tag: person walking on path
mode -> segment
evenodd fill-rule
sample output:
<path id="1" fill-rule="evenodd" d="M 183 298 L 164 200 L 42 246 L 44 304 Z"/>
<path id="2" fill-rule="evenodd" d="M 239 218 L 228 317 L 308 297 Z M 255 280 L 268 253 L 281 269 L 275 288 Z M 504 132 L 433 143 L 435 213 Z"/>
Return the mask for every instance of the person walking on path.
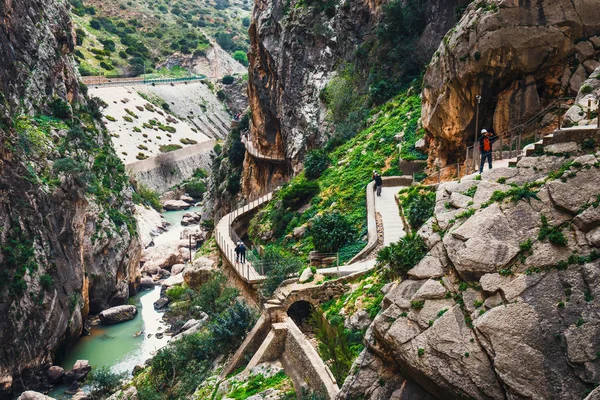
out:
<path id="1" fill-rule="evenodd" d="M 383 182 L 381 176 L 376 172 L 374 172 L 373 179 L 375 182 L 377 196 L 381 196 L 382 186 Z"/>
<path id="2" fill-rule="evenodd" d="M 481 159 L 479 173 L 482 174 L 483 170 L 486 160 L 487 159 L 489 165 L 489 169 L 492 170 L 492 144 L 499 138 L 491 132 L 489 132 L 484 128 L 481 132 L 482 135 L 479 140 L 479 150 L 481 155 Z"/>
<path id="3" fill-rule="evenodd" d="M 241 242 L 237 242 L 236 245 L 235 250 L 236 258 L 236 262 L 237 264 L 240 260 L 240 246 Z"/>
<path id="4" fill-rule="evenodd" d="M 246 248 L 242 241 L 239 245 L 240 260 L 243 265 L 246 261 Z"/>

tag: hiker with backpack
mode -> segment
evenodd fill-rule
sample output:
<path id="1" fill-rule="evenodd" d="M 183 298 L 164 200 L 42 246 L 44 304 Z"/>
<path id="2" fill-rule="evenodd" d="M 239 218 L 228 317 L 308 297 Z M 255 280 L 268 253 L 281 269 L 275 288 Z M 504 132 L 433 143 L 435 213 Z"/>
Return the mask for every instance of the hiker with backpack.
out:
<path id="1" fill-rule="evenodd" d="M 481 155 L 481 159 L 479 173 L 482 174 L 483 170 L 486 160 L 488 161 L 489 169 L 492 169 L 492 150 L 493 152 L 492 144 L 499 138 L 491 132 L 488 132 L 485 128 L 481 132 L 482 135 L 479 139 L 479 150 Z"/>

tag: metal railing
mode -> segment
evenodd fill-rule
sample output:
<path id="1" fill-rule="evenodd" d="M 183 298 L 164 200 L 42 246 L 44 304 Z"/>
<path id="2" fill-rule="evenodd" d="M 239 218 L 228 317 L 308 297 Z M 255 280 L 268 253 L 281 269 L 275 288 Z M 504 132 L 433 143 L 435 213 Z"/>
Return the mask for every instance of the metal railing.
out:
<path id="1" fill-rule="evenodd" d="M 82 77 L 82 81 L 89 86 L 108 86 L 143 85 L 155 85 L 186 82 L 206 80 L 205 74 L 196 76 L 177 78 L 159 78 L 149 79 L 136 77 L 132 78 L 110 78 L 102 76 L 94 76 Z"/>
<path id="2" fill-rule="evenodd" d="M 491 153 L 494 160 L 511 159 L 519 156 L 525 147 L 540 140 L 541 136 L 538 132 L 534 132 L 532 143 L 525 143 L 523 136 L 525 129 L 539 122 L 539 119 L 555 109 L 558 109 L 558 130 L 562 128 L 564 106 L 571 106 L 565 101 L 574 100 L 575 98 L 570 97 L 557 99 L 523 123 L 498 134 L 496 150 Z M 423 178 L 425 182 L 433 180 L 439 183 L 447 171 L 456 171 L 451 175 L 457 179 L 477 171 L 479 167 L 480 152 L 478 142 L 465 148 L 465 159 L 464 163 L 456 163 L 439 169 Z M 416 173 L 413 176 L 416 182 Z"/>
<path id="3" fill-rule="evenodd" d="M 258 149 L 255 147 L 251 141 L 243 136 L 241 140 L 244 145 L 245 145 L 247 152 L 255 158 L 272 162 L 283 163 L 287 161 L 285 157 L 276 157 L 270 156 L 260 153 Z"/>
<path id="4" fill-rule="evenodd" d="M 250 283 L 255 283 L 260 282 L 266 279 L 264 275 L 264 264 L 261 265 L 260 260 L 251 251 L 252 247 L 243 241 L 231 225 L 241 216 L 257 208 L 271 200 L 275 191 L 282 187 L 283 183 L 288 181 L 284 179 L 270 184 L 268 187 L 269 192 L 264 195 L 255 195 L 245 200 L 243 204 L 239 204 L 231 207 L 232 211 L 224 215 L 218 213 L 214 216 L 218 221 L 215 227 L 215 236 L 217 244 L 222 252 L 241 278 Z M 247 250 L 245 263 L 238 262 L 235 252 L 235 247 L 238 242 L 243 242 Z M 271 185 L 275 186 L 275 189 L 271 190 Z"/>

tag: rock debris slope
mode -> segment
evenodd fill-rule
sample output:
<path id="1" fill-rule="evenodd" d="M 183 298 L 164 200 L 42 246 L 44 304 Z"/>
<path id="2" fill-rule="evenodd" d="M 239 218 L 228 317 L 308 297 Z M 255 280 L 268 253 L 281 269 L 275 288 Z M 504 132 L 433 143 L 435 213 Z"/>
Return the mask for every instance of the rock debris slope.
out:
<path id="1" fill-rule="evenodd" d="M 46 367 L 78 338 L 82 331 L 83 322 L 90 311 L 96 313 L 112 305 L 123 304 L 139 279 L 140 246 L 132 213 L 131 193 L 123 167 L 110 146 L 110 138 L 98 121 L 97 102 L 86 100 L 84 87 L 80 87 L 70 55 L 74 47 L 74 34 L 65 4 L 50 0 L 0 1 L 0 134 L 1 138 L 0 187 L 0 379 L 0 398 L 21 390 L 23 385 L 36 388 L 32 375 Z"/>
<path id="2" fill-rule="evenodd" d="M 438 189 L 434 216 L 418 232 L 428 243 L 429 253 L 384 299 L 384 310 L 377 316 L 370 329 L 369 350 L 355 364 L 357 373 L 347 379 L 341 393 L 345 395 L 365 395 L 370 399 L 383 399 L 395 390 L 398 399 L 422 399 L 431 395 L 441 399 L 583 399 L 600 381 L 600 363 L 597 356 L 600 343 L 598 307 L 600 288 L 600 154 L 593 149 L 578 150 L 577 143 L 547 145 L 544 156 L 521 158 L 517 168 L 500 168 L 483 173 L 481 181 L 469 176 L 460 181 L 441 184 Z M 402 397 L 404 387 L 414 387 L 415 382 L 429 393 Z"/>

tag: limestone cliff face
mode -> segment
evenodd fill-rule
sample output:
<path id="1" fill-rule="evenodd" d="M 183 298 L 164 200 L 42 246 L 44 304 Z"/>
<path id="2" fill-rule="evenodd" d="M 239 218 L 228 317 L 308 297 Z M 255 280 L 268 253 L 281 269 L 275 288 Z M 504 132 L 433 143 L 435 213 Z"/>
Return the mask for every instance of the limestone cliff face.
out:
<path id="1" fill-rule="evenodd" d="M 484 2 L 473 2 L 457 25 L 442 41 L 428 68 L 424 79 L 423 102 L 423 124 L 430 136 L 430 162 L 438 158 L 444 164 L 452 163 L 463 157 L 465 144 L 472 144 L 475 130 L 475 104 L 477 95 L 482 95 L 479 126 L 492 127 L 498 134 L 520 124 L 541 110 L 553 99 L 564 96 L 574 96 L 585 79 L 594 69 L 590 62 L 596 50 L 587 40 L 600 33 L 600 11 L 596 0 L 542 0 L 534 2 L 511 0 L 489 0 Z M 547 115 L 546 124 L 552 123 L 552 115 Z"/>
<path id="2" fill-rule="evenodd" d="M 573 142 L 548 145 L 544 156 L 523 158 L 516 168 L 500 168 L 484 172 L 481 180 L 474 180 L 472 175 L 457 182 L 444 183 L 438 188 L 434 216 L 418 232 L 426 241 L 430 252 L 385 297 L 382 312 L 376 317 L 368 333 L 369 350 L 357 361 L 338 398 L 396 399 L 581 399 L 600 383 L 600 364 L 595 350 L 600 343 L 599 319 L 597 313 L 600 290 L 600 190 L 596 182 L 600 180 L 600 152 L 586 144 L 584 151 Z M 566 159 L 562 156 L 548 155 L 566 152 L 581 155 Z M 528 198 L 519 198 L 518 192 L 534 194 Z M 510 193 L 501 201 L 497 192 Z"/>
<path id="3" fill-rule="evenodd" d="M 141 249 L 132 216 L 131 191 L 122 165 L 113 152 L 107 131 L 97 121 L 97 102 L 88 100 L 83 96 L 69 53 L 74 49 L 74 34 L 65 4 L 52 0 L 34 0 L 20 1 L 2 0 L 0 4 L 0 169 L 0 374 L 0 397 L 22 390 L 24 385 L 36 389 L 36 379 L 28 379 L 54 360 L 78 338 L 87 314 L 125 301 L 139 278 L 139 261 Z"/>
<path id="4" fill-rule="evenodd" d="M 248 91 L 252 114 L 250 139 L 261 154 L 286 160 L 286 163 L 270 163 L 247 155 L 245 162 L 243 185 L 244 193 L 264 192 L 268 187 L 302 169 L 302 162 L 306 151 L 324 144 L 332 130 L 327 121 L 327 111 L 319 96 L 327 83 L 335 74 L 338 67 L 346 62 L 355 63 L 359 46 L 375 36 L 375 27 L 381 18 L 384 0 L 364 0 L 334 1 L 332 8 L 327 8 L 328 2 L 312 1 L 256 0 L 250 31 L 251 42 Z M 438 0 L 427 0 L 426 10 L 428 23 L 418 43 L 418 54 L 412 55 L 429 59 L 437 47 L 444 34 L 455 24 L 457 7 L 469 2 L 461 0 L 444 1 Z M 373 66 L 367 61 L 356 65 L 367 71 Z"/>

